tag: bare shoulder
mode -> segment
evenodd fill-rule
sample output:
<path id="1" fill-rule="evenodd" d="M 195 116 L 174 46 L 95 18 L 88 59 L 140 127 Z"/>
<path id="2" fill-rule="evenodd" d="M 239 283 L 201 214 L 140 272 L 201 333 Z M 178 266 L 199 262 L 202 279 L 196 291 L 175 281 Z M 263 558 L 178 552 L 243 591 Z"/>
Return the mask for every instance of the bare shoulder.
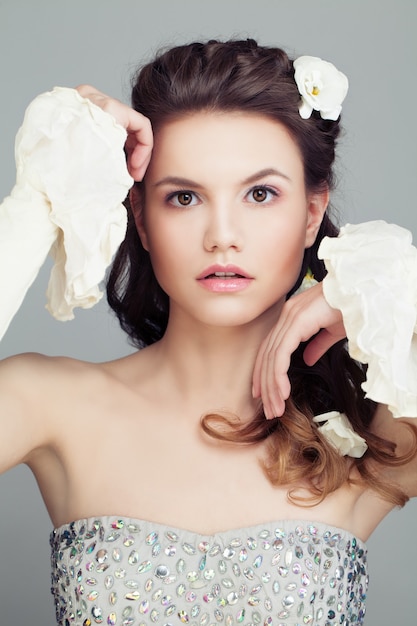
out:
<path id="1" fill-rule="evenodd" d="M 70 386 L 76 377 L 80 382 L 87 376 L 98 376 L 102 370 L 99 365 L 65 357 L 52 357 L 36 353 L 24 353 L 0 361 L 0 393 L 7 395 L 14 395 L 16 400 L 24 401 L 32 401 L 37 397 L 46 399 L 44 393 L 46 387 L 48 391 L 47 397 L 52 398 L 60 391 L 61 386 Z"/>
<path id="2" fill-rule="evenodd" d="M 379 405 L 377 409 L 371 426 L 372 432 L 381 437 L 396 443 L 396 454 L 399 456 L 410 456 L 409 460 L 404 464 L 386 470 L 388 480 L 395 481 L 405 492 L 409 497 L 413 497 L 417 496 L 417 419 L 409 418 L 394 418 L 388 408 L 384 405 Z"/>
<path id="3" fill-rule="evenodd" d="M 52 445 L 56 432 L 59 427 L 60 415 L 64 420 L 71 409 L 82 400 L 86 401 L 94 389 L 106 389 L 106 372 L 98 365 L 61 357 L 50 357 L 33 353 L 28 353 L 11 357 L 0 361 L 0 427 L 2 435 L 0 443 L 0 471 L 4 471 L 17 464 L 27 462 L 34 450 L 38 450 Z"/>
<path id="4" fill-rule="evenodd" d="M 39 410 L 44 415 L 55 411 L 57 405 L 62 409 L 66 403 L 81 405 L 94 396 L 96 403 L 102 396 L 104 403 L 110 394 L 126 391 L 128 387 L 136 387 L 137 380 L 143 381 L 149 373 L 149 361 L 137 353 L 104 363 L 87 362 L 67 357 L 53 357 L 35 353 L 24 353 L 0 361 L 0 396 L 3 400 L 8 397 L 14 404 L 29 406 L 31 415 Z"/>
<path id="5" fill-rule="evenodd" d="M 50 357 L 35 353 L 20 354 L 0 361 L 0 391 L 3 407 L 5 399 L 9 398 L 18 404 L 25 404 L 42 395 L 43 387 L 49 383 L 50 377 L 56 378 L 62 368 L 57 367 L 58 360 Z M 32 409 L 36 409 L 35 404 Z"/>

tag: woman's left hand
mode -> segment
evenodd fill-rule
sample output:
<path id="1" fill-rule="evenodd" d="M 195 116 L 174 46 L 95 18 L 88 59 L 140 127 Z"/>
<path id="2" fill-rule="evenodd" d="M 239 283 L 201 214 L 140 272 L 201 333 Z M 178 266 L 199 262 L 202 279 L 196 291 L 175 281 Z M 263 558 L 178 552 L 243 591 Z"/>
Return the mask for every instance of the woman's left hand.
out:
<path id="1" fill-rule="evenodd" d="M 290 384 L 287 373 L 290 365 L 291 356 L 301 343 L 316 335 L 307 346 L 304 352 L 304 360 L 307 365 L 312 365 L 334 344 L 346 337 L 341 312 L 329 306 L 324 297 L 322 284 L 318 283 L 302 293 L 294 296 L 285 302 L 278 321 L 262 343 L 256 360 L 253 377 L 253 396 L 262 398 L 265 415 L 269 419 L 281 416 L 285 409 L 285 400 L 290 396 Z"/>

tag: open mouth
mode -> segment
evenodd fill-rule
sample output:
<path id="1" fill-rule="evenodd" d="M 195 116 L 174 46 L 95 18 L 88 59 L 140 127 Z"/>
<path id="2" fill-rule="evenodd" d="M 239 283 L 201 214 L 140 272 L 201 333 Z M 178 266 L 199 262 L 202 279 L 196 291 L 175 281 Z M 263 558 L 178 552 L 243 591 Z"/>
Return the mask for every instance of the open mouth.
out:
<path id="1" fill-rule="evenodd" d="M 215 272 L 206 276 L 205 278 L 244 278 L 244 276 L 240 274 L 232 272 Z"/>
<path id="2" fill-rule="evenodd" d="M 245 270 L 237 266 L 229 265 L 223 266 L 214 264 L 204 270 L 203 270 L 197 279 L 206 283 L 207 284 L 211 282 L 218 285 L 222 283 L 232 284 L 234 282 L 238 281 L 242 286 L 242 281 L 249 281 L 252 279 Z"/>
<path id="3" fill-rule="evenodd" d="M 229 293 L 241 291 L 247 288 L 253 279 L 246 273 L 238 267 L 232 267 L 224 268 L 217 266 L 212 266 L 203 271 L 198 278 L 202 286 L 209 291 L 216 293 Z"/>

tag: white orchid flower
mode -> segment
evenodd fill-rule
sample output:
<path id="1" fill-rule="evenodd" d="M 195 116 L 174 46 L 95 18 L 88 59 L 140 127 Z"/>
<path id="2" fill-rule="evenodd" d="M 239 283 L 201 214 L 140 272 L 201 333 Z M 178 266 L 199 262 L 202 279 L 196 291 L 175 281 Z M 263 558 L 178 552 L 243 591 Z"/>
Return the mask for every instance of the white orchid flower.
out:
<path id="1" fill-rule="evenodd" d="M 332 64 L 317 57 L 307 56 L 302 56 L 294 61 L 295 77 L 295 81 L 299 90 L 302 100 L 299 110 L 300 114 L 303 119 L 309 119 L 313 110 L 319 111 L 322 118 L 336 121 L 340 114 L 342 107 L 342 103 L 348 91 L 348 78 Z"/>
<path id="2" fill-rule="evenodd" d="M 314 417 L 313 422 L 320 423 L 325 422 L 317 428 L 324 436 L 338 451 L 343 456 L 348 456 L 356 458 L 361 458 L 368 448 L 365 440 L 354 431 L 347 417 L 344 413 L 340 413 L 336 411 L 331 411 Z"/>

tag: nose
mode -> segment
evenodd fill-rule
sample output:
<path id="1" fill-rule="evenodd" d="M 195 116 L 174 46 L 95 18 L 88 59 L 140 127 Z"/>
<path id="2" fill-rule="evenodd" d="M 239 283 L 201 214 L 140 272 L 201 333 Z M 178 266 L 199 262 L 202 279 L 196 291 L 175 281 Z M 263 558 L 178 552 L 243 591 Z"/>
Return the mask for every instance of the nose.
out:
<path id="1" fill-rule="evenodd" d="M 243 241 L 242 232 L 242 225 L 237 212 L 236 207 L 229 207 L 222 204 L 210 208 L 208 215 L 204 238 L 204 246 L 207 251 L 220 250 L 226 250 L 230 248 L 241 249 Z"/>

